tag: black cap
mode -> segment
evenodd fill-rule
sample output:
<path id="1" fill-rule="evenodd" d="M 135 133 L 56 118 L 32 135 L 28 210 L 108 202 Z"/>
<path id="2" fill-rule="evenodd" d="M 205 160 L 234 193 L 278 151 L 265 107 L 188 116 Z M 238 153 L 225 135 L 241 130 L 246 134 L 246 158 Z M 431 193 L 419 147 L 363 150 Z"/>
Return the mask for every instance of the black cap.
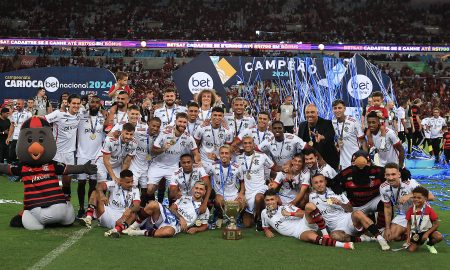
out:
<path id="1" fill-rule="evenodd" d="M 1 109 L 1 113 L 9 113 L 9 108 L 5 107 Z"/>
<path id="2" fill-rule="evenodd" d="M 352 157 L 352 161 L 354 161 L 359 157 L 364 157 L 368 160 L 366 161 L 370 161 L 370 157 L 369 153 L 363 150 L 359 150 L 353 154 Z"/>

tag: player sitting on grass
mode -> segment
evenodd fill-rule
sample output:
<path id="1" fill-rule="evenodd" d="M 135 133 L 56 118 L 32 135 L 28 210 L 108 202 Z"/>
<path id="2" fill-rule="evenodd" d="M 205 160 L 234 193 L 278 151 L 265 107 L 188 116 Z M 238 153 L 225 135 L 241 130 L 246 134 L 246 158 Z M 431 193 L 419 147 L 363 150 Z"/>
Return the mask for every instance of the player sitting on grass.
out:
<path id="1" fill-rule="evenodd" d="M 206 193 L 206 184 L 202 181 L 197 181 L 194 185 L 192 192 L 193 196 L 183 196 L 172 205 L 170 210 L 166 208 L 156 201 L 150 201 L 145 208 L 140 211 L 137 219 L 128 229 L 123 231 L 124 234 L 135 236 L 143 236 L 163 238 L 168 237 L 172 237 L 181 231 L 184 231 L 190 234 L 207 230 L 208 225 L 209 210 L 202 214 L 199 213 L 199 209 L 202 203 L 202 200 Z"/>
<path id="2" fill-rule="evenodd" d="M 86 213 L 86 217 L 80 219 L 80 222 L 85 224 L 90 229 L 93 217 L 98 218 L 100 226 L 111 229 L 105 233 L 105 236 L 120 237 L 120 232 L 128 227 L 127 222 L 135 219 L 135 214 L 140 208 L 140 198 L 139 189 L 133 186 L 133 173 L 129 170 L 123 170 L 120 174 L 120 178 L 118 182 L 113 181 L 103 182 L 99 182 L 95 191 L 91 195 L 88 208 Z M 108 190 L 109 196 L 105 196 L 104 191 Z"/>
<path id="3" fill-rule="evenodd" d="M 326 187 L 327 179 L 322 175 L 318 174 L 312 177 L 311 183 L 315 191 L 309 195 L 309 200 L 315 210 L 318 209 L 322 215 L 331 234 L 331 238 L 341 241 L 350 241 L 354 242 L 371 241 L 375 239 L 365 235 L 357 236 L 361 234 L 360 232 L 366 229 L 374 236 L 381 246 L 382 250 L 389 250 L 390 248 L 386 241 L 374 224 L 372 220 L 365 215 L 362 211 L 356 211 L 352 212 L 353 208 L 348 199 L 344 194 L 336 195 L 331 189 Z"/>
<path id="4" fill-rule="evenodd" d="M 262 212 L 261 216 L 263 229 L 266 237 L 271 238 L 275 236 L 270 229 L 270 227 L 274 228 L 281 235 L 294 237 L 306 242 L 313 243 L 317 245 L 341 247 L 347 249 L 354 249 L 353 242 L 343 242 L 337 241 L 331 238 L 325 233 L 324 236 L 320 236 L 316 233 L 319 224 L 321 228 L 324 223 L 319 210 L 309 211 L 315 206 L 310 203 L 306 204 L 305 211 L 302 210 L 292 205 L 278 206 L 277 203 L 278 199 L 276 191 L 269 189 L 264 193 L 264 200 L 266 207 Z"/>
<path id="5" fill-rule="evenodd" d="M 438 216 L 434 210 L 427 203 L 427 199 L 429 195 L 429 191 L 420 185 L 412 190 L 413 196 L 413 205 L 406 214 L 406 220 L 408 221 L 407 228 L 407 244 L 409 245 L 408 250 L 412 252 L 416 251 L 420 245 L 426 244 L 426 246 L 431 254 L 437 254 L 437 249 L 433 246 L 444 239 L 441 233 L 437 231 L 439 224 Z"/>

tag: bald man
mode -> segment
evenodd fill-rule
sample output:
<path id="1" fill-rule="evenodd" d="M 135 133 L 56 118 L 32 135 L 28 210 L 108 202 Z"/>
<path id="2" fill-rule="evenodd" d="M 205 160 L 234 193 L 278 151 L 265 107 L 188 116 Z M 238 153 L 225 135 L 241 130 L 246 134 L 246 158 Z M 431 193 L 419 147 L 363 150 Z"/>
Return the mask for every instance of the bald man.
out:
<path id="1" fill-rule="evenodd" d="M 300 123 L 299 128 L 298 136 L 304 141 L 316 149 L 326 162 L 328 164 L 335 169 L 339 169 L 339 155 L 335 145 L 335 132 L 331 121 L 322 118 L 318 116 L 318 111 L 317 107 L 313 104 L 308 104 L 305 108 L 305 115 L 306 121 Z"/>

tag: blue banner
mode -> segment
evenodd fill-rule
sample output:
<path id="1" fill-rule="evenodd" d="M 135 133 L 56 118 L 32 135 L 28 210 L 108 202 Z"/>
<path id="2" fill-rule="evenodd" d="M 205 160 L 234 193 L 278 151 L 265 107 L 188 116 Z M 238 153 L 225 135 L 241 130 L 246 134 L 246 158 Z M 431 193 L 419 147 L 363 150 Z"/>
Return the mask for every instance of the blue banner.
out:
<path id="1" fill-rule="evenodd" d="M 60 96 L 63 92 L 67 92 L 82 95 L 86 95 L 90 93 L 97 95 L 104 100 L 109 100 L 108 93 L 110 88 L 116 81 L 114 74 L 110 71 L 102 68 L 84 67 L 48 67 L 44 68 L 36 68 L 13 71 L 0 74 L 0 100 L 21 98 L 25 99 L 33 97 L 36 95 L 38 88 L 45 88 L 47 97 L 52 100 L 58 100 Z"/>

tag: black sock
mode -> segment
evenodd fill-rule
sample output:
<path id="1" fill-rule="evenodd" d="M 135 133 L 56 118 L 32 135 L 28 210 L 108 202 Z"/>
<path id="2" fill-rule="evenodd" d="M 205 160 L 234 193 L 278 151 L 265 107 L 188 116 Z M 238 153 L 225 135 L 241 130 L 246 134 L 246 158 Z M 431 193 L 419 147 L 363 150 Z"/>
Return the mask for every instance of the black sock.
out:
<path id="1" fill-rule="evenodd" d="M 93 191 L 95 191 L 97 182 L 96 180 L 89 180 L 89 186 L 88 195 L 88 199 L 90 198 Z"/>
<path id="2" fill-rule="evenodd" d="M 380 233 L 376 226 L 373 224 L 371 224 L 367 229 L 374 237 L 378 236 Z"/>
<path id="3" fill-rule="evenodd" d="M 80 209 L 84 209 L 85 198 L 85 194 L 86 180 L 78 180 L 77 195 L 78 195 L 79 207 Z"/>
<path id="4" fill-rule="evenodd" d="M 64 186 L 63 185 L 62 190 L 66 198 L 68 197 L 70 200 L 71 194 L 71 187 L 69 186 Z"/>
<path id="5" fill-rule="evenodd" d="M 359 237 L 354 236 L 350 236 L 350 241 L 353 242 L 361 242 L 361 238 Z"/>

